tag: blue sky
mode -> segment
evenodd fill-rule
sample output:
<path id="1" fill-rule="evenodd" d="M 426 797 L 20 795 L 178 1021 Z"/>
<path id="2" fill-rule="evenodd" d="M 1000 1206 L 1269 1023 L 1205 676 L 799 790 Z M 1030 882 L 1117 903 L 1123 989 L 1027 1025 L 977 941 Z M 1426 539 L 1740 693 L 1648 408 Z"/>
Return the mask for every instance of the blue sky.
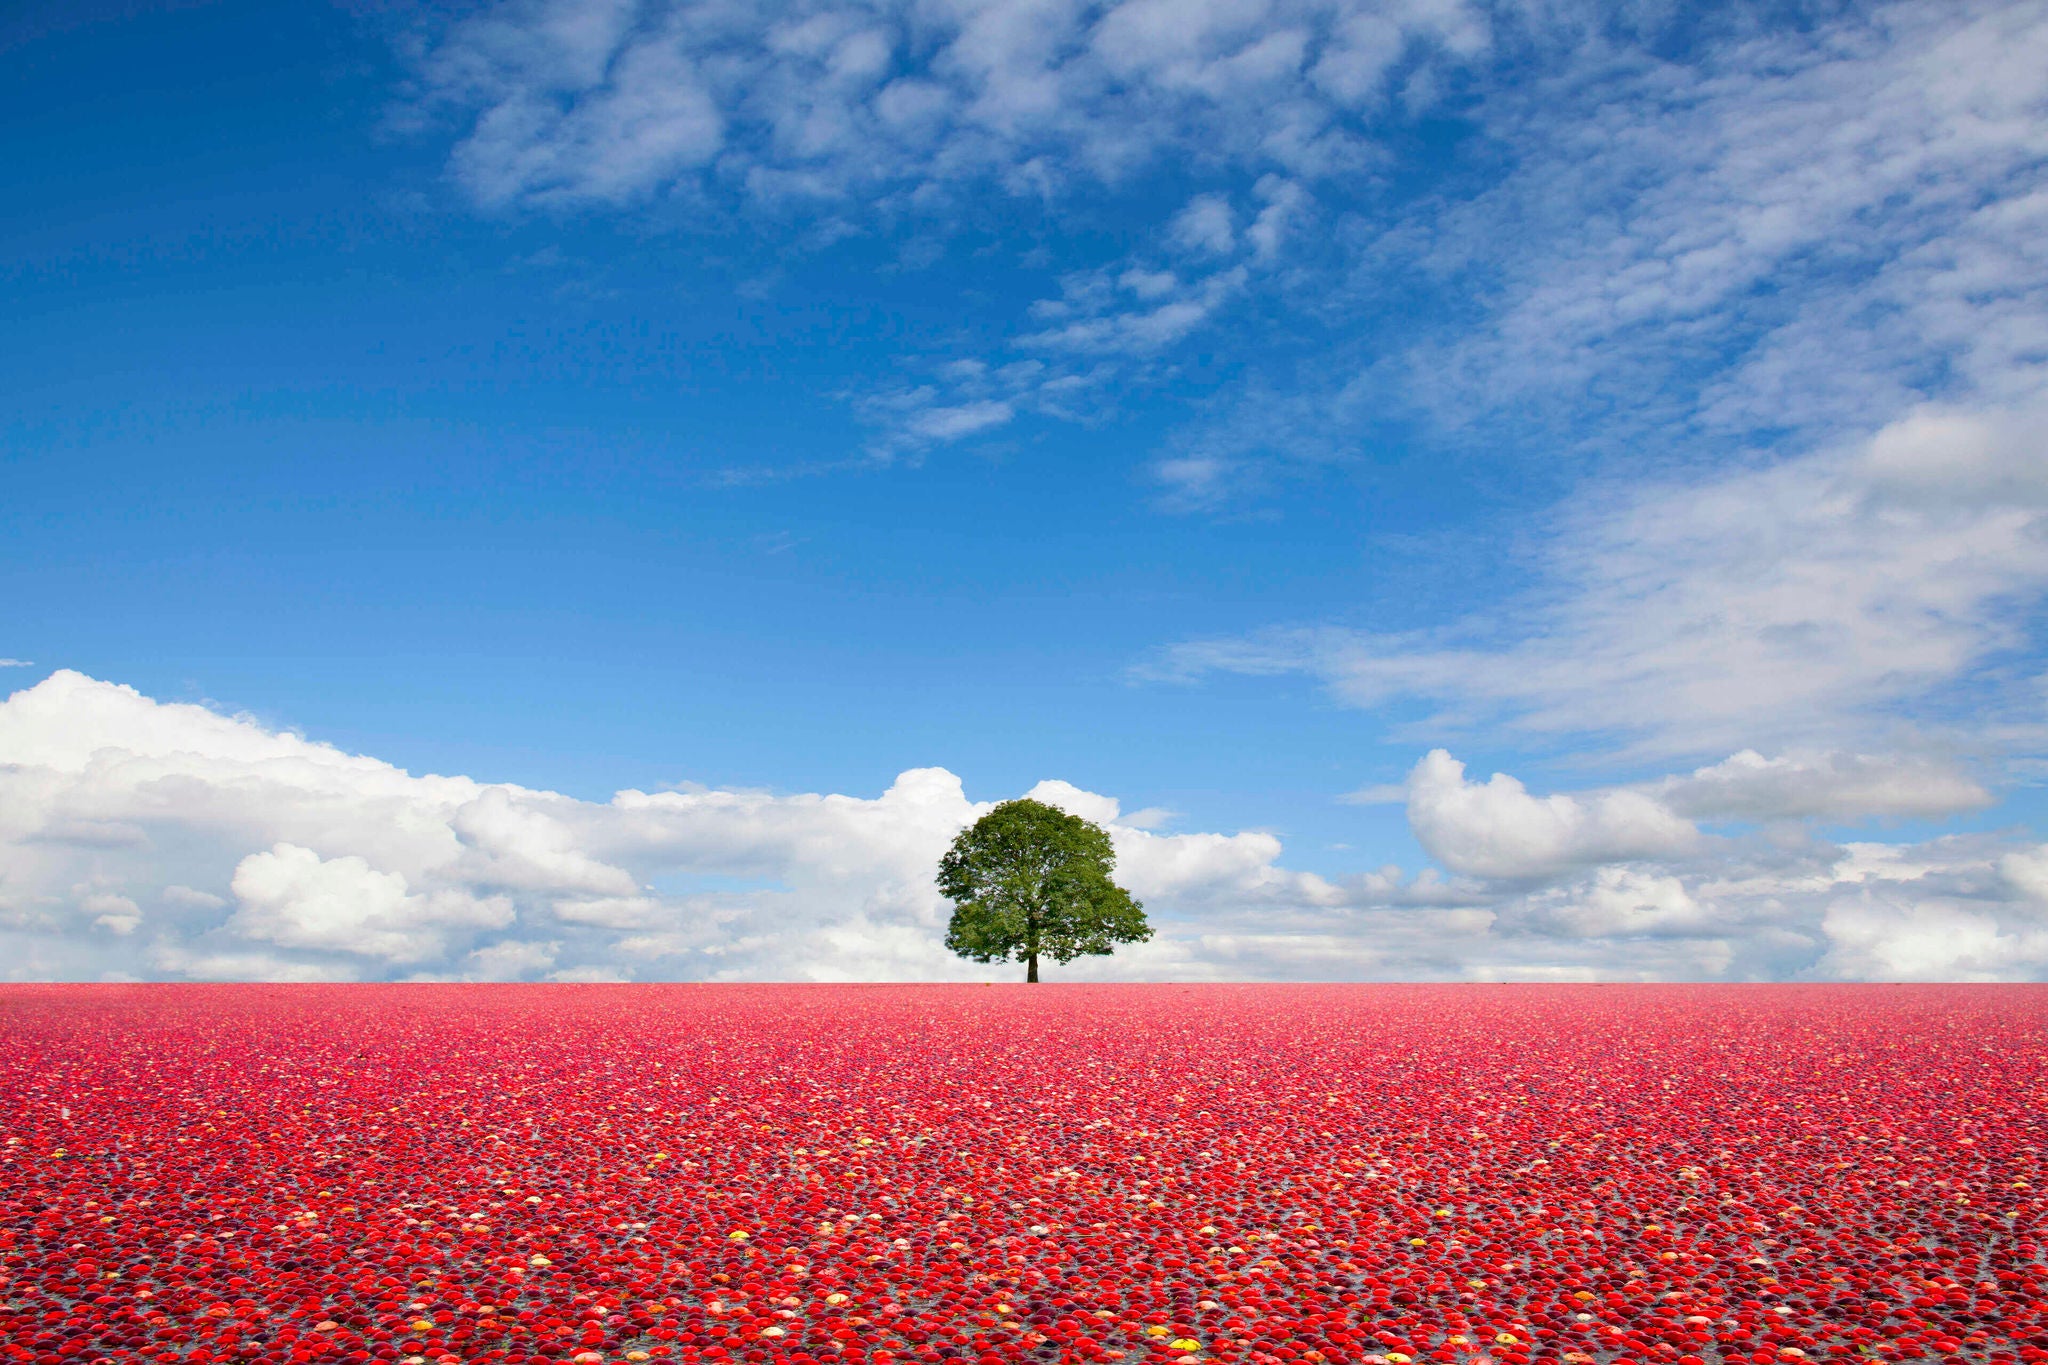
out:
<path id="1" fill-rule="evenodd" d="M 2037 441 L 2048 347 L 2048 13 L 2038 6 L 1205 3 L 722 6 L 543 0 L 455 8 L 115 4 L 0 25 L 0 328 L 0 622 L 21 813 L 0 856 L 0 923 L 27 975 L 946 975 L 920 866 L 975 806 L 1034 788 L 1111 818 L 1168 934 L 1108 971 L 1160 976 L 2035 976 L 2048 968 L 2040 769 L 2048 669 L 2035 623 L 2048 575 L 2048 458 Z M 298 734 L 326 757 L 254 807 L 183 814 L 151 782 L 244 792 Z M 705 806 L 649 835 L 613 793 L 668 791 Z M 410 804 L 402 818 L 334 775 L 374 761 Z M 534 840 L 609 871 L 507 872 Z M 883 821 L 887 836 L 801 825 L 837 800 Z M 716 814 L 735 800 L 778 826 L 775 854 Z M 348 824 L 261 813 L 359 801 Z M 441 854 L 408 847 L 401 830 L 439 821 Z"/>

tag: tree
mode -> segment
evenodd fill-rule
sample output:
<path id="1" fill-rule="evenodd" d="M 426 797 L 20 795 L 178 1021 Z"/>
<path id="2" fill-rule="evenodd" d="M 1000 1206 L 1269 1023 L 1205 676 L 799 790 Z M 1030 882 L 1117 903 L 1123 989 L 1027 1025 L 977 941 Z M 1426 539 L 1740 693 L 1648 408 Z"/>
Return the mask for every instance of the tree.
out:
<path id="1" fill-rule="evenodd" d="M 1001 803 L 958 836 L 939 864 L 938 887 L 955 905 L 945 942 L 949 951 L 978 962 L 1026 961 L 1028 982 L 1037 982 L 1040 954 L 1062 963 L 1082 955 L 1108 955 L 1117 944 L 1146 941 L 1152 934 L 1140 903 L 1112 880 L 1115 856 L 1106 832 L 1093 823 L 1029 798 Z"/>

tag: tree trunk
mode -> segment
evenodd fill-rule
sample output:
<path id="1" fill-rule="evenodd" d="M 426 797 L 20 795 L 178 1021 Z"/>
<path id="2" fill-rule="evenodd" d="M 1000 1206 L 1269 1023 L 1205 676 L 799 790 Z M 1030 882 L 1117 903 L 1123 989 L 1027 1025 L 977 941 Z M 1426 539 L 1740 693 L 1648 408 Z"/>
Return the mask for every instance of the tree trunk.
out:
<path id="1" fill-rule="evenodd" d="M 1039 982 L 1038 967 L 1038 957 L 1035 951 L 1029 954 L 1028 961 L 1027 983 L 1035 983 Z"/>

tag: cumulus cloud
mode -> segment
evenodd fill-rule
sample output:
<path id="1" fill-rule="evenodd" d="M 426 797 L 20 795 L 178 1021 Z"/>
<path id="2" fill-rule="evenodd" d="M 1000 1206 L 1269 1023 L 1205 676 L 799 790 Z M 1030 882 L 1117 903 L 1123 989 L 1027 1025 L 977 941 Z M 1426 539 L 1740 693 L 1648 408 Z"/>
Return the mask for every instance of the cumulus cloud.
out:
<path id="1" fill-rule="evenodd" d="M 2003 857 L 1999 864 L 2000 873 L 2008 884 L 2048 909 L 2048 844 L 2038 848 L 2013 852 Z"/>
<path id="2" fill-rule="evenodd" d="M 1210 833 L 1162 835 L 1147 828 L 1152 811 L 1125 817 L 1116 798 L 1085 791 L 1061 780 L 1046 780 L 1025 795 L 1106 827 L 1111 832 L 1120 878 L 1140 899 L 1249 898 L 1313 906 L 1338 906 L 1357 900 L 1358 888 L 1342 888 L 1312 873 L 1289 871 L 1278 866 L 1283 851 L 1281 839 L 1269 832 L 1253 831 L 1227 835 Z M 1385 881 L 1376 889 L 1383 897 L 1395 887 Z"/>
<path id="3" fill-rule="evenodd" d="M 498 886 L 561 892 L 630 895 L 639 887 L 631 873 L 593 858 L 577 844 L 578 836 L 570 822 L 576 818 L 576 804 L 565 799 L 509 787 L 486 788 L 458 809 L 450 821 L 451 830 L 470 852 L 461 860 L 465 879 Z"/>
<path id="4" fill-rule="evenodd" d="M 1632 937 L 1646 935 L 1693 937 L 1720 928 L 1720 923 L 1709 907 L 1702 907 L 1678 876 L 1643 872 L 1626 866 L 1600 867 L 1589 881 L 1547 892 L 1535 902 L 1535 909 L 1572 935 L 1593 938 Z M 1726 945 L 1718 945 L 1715 956 L 1726 958 Z"/>
<path id="5" fill-rule="evenodd" d="M 1115 824 L 1121 815 L 1121 805 L 1117 798 L 1091 793 L 1061 780 L 1044 780 L 1025 793 L 1025 798 L 1053 806 L 1070 814 L 1103 825 Z"/>
<path id="6" fill-rule="evenodd" d="M 410 963 L 443 955 L 448 931 L 503 928 L 513 920 L 512 902 L 502 895 L 480 898 L 449 888 L 425 894 L 411 893 L 402 874 L 376 871 L 361 857 L 346 855 L 324 860 L 312 850 L 281 841 L 270 850 L 245 856 L 235 868 L 230 885 L 239 908 L 226 925 L 233 933 L 285 947 L 331 950 Z"/>
<path id="7" fill-rule="evenodd" d="M 1430 854 L 1454 872 L 1508 879 L 1546 876 L 1574 866 L 1669 855 L 1686 851 L 1699 844 L 1698 830 L 1655 799 L 1636 791 L 1616 790 L 1581 796 L 1532 797 L 1519 780 L 1499 772 L 1484 783 L 1466 780 L 1464 765 L 1440 748 L 1427 754 L 1410 773 L 1406 806 L 1411 827 Z"/>
<path id="8" fill-rule="evenodd" d="M 1828 974 L 1849 979 L 1992 981 L 2038 977 L 2048 966 L 2048 924 L 2018 920 L 1996 907 L 1936 897 L 1902 895 L 1879 887 L 1838 899 L 1829 906 L 1822 923 L 1831 945 L 1822 967 Z"/>

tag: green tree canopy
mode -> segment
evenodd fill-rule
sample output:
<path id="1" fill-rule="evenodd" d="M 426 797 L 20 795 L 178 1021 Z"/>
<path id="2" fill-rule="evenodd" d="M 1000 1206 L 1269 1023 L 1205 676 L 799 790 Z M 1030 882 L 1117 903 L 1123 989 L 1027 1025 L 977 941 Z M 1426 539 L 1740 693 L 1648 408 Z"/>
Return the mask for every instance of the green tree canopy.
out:
<path id="1" fill-rule="evenodd" d="M 1082 955 L 1108 955 L 1118 943 L 1143 942 L 1152 936 L 1141 904 L 1112 880 L 1115 856 L 1106 832 L 1089 821 L 1029 798 L 1001 803 L 958 836 L 940 862 L 937 886 L 955 905 L 945 942 L 949 951 L 978 962 L 1026 961 L 1028 982 L 1037 982 L 1040 955 L 1062 963 Z"/>

